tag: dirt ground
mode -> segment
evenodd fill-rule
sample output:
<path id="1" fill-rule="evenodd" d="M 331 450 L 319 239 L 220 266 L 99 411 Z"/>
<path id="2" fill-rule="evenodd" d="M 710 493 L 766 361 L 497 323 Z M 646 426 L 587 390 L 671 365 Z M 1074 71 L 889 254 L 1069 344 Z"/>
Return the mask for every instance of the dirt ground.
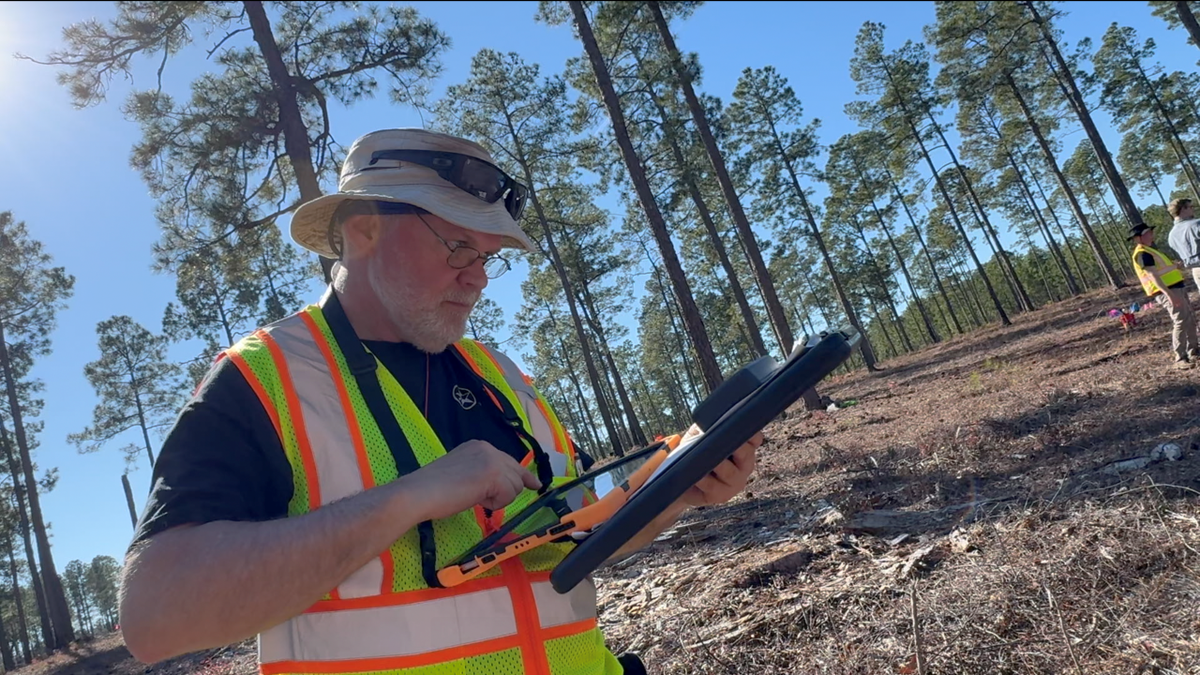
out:
<path id="1" fill-rule="evenodd" d="M 1103 313 L 1116 302 L 1110 291 L 1100 291 L 1015 317 L 1011 327 L 994 326 L 885 363 L 881 372 L 842 376 L 822 387 L 842 408 L 813 414 L 794 409 L 767 431 L 756 478 L 746 493 L 725 506 L 695 510 L 646 550 L 598 571 L 602 624 L 612 650 L 639 652 L 654 673 L 1010 674 L 1061 673 L 1200 674 L 1200 370 L 1170 369 L 1169 317 L 1158 308 L 1139 314 L 1140 327 L 1128 333 Z M 131 660 L 117 636 L 109 636 L 20 671 L 32 675 L 203 673 L 229 675 L 256 672 L 252 643 L 146 667 Z M 1121 294 L 1127 306 L 1141 291 L 1126 288 Z"/>

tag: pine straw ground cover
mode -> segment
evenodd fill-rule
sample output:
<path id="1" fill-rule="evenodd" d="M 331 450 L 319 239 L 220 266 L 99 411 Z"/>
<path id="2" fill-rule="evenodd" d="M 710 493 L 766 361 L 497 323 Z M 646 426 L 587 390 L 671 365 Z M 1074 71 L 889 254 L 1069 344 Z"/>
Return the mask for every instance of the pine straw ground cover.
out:
<path id="1" fill-rule="evenodd" d="M 795 410 L 770 428 L 750 491 L 724 506 L 693 511 L 649 549 L 598 570 L 602 625 L 613 650 L 640 652 L 654 673 L 1007 674 L 1200 674 L 1200 371 L 1169 370 L 1169 326 L 1161 309 L 1140 315 L 1142 326 L 1128 335 L 1102 313 L 1117 302 L 1110 292 L 1097 292 L 1016 317 L 1009 328 L 992 327 L 883 364 L 882 373 L 842 376 L 821 387 L 822 393 L 855 405 L 814 415 Z M 134 662 L 114 635 L 24 670 L 32 675 L 170 674 L 238 675 L 256 673 L 253 641 L 147 666 Z M 1174 461 L 1151 454 L 1165 442 L 1178 446 L 1183 456 Z M 1138 297 L 1137 288 L 1121 291 L 1124 305 Z"/>
<path id="2" fill-rule="evenodd" d="M 1161 309 L 1141 315 L 1142 326 L 1128 335 L 1101 313 L 1114 300 L 1106 291 L 1067 301 L 993 328 L 886 363 L 883 373 L 843 376 L 821 392 L 855 405 L 827 413 L 799 413 L 769 428 L 756 479 L 747 494 L 722 507 L 695 511 L 651 548 L 599 571 L 603 626 L 613 649 L 639 652 L 656 673 L 1200 673 L 1200 370 L 1170 370 L 1168 317 Z M 1154 450 L 1172 442 L 1183 456 L 1173 461 Z"/>

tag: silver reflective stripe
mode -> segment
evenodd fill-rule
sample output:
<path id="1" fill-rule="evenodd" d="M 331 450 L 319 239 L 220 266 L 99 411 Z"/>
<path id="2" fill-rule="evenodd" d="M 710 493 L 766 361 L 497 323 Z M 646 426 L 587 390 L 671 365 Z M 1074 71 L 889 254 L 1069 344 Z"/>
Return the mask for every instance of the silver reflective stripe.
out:
<path id="1" fill-rule="evenodd" d="M 531 584 L 542 629 L 597 618 L 597 594 L 595 585 L 591 578 L 586 578 L 567 594 L 563 595 L 554 590 L 550 582 L 538 582 Z"/>
<path id="2" fill-rule="evenodd" d="M 530 422 L 532 434 L 549 456 L 555 475 L 566 476 L 566 454 L 555 452 L 557 448 L 554 435 L 548 419 L 543 413 L 537 403 L 536 392 L 532 386 L 525 382 L 522 370 L 508 357 L 502 353 L 477 343 L 480 348 L 490 353 L 500 368 L 507 384 L 517 395 Z"/>
<path id="3" fill-rule="evenodd" d="M 295 661 L 341 661 L 355 659 L 407 656 L 451 648 L 513 635 L 517 632 L 515 616 L 508 588 L 501 587 L 452 597 L 388 607 L 305 613 L 263 633 L 259 640 L 260 662 Z"/>
<path id="4" fill-rule="evenodd" d="M 300 316 L 294 315 L 275 324 L 268 332 L 283 352 L 292 383 L 301 408 L 303 420 L 292 420 L 295 426 L 303 424 L 314 458 L 322 506 L 364 491 L 364 484 L 351 436 L 348 421 L 329 367 L 311 332 Z M 344 580 L 337 588 L 339 598 L 354 598 L 380 594 L 383 581 L 383 564 L 376 557 Z"/>

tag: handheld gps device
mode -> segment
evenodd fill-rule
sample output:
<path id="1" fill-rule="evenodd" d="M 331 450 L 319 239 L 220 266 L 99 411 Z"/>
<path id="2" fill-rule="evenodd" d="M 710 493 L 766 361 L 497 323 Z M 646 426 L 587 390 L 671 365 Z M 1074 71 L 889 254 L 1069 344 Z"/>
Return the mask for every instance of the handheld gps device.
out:
<path id="1" fill-rule="evenodd" d="M 679 444 L 614 514 L 594 528 L 551 572 L 550 581 L 556 592 L 567 593 L 695 484 L 848 358 L 860 337 L 854 329 L 844 328 L 837 331 L 819 334 L 798 345 L 782 364 L 769 357 L 763 357 L 747 365 L 731 376 L 693 410 L 693 419 L 702 432 Z"/>
<path id="2" fill-rule="evenodd" d="M 612 555 L 686 491 L 847 359 L 859 335 L 847 329 L 831 333 L 823 333 L 797 345 L 787 360 L 781 363 L 766 355 L 736 371 L 694 409 L 691 416 L 700 432 L 685 439 L 678 435 L 668 437 L 546 492 L 504 525 L 438 572 L 438 582 L 445 587 L 456 586 L 482 574 L 509 559 L 545 543 L 574 541 L 577 545 L 551 573 L 550 580 L 557 592 L 566 593 Z"/>

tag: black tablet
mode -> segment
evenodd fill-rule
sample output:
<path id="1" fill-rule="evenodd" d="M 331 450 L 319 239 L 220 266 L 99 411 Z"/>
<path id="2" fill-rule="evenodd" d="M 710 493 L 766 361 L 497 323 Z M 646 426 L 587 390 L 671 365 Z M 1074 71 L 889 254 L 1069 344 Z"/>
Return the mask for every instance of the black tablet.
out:
<path id="1" fill-rule="evenodd" d="M 859 337 L 850 328 L 821 334 L 796 347 L 786 361 L 779 363 L 770 357 L 763 357 L 737 371 L 694 409 L 693 418 L 703 433 L 680 445 L 616 514 L 598 526 L 569 553 L 550 575 L 552 586 L 559 593 L 569 592 L 696 483 L 847 359 Z"/>

